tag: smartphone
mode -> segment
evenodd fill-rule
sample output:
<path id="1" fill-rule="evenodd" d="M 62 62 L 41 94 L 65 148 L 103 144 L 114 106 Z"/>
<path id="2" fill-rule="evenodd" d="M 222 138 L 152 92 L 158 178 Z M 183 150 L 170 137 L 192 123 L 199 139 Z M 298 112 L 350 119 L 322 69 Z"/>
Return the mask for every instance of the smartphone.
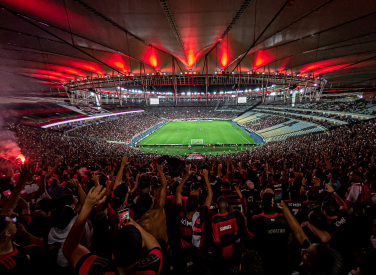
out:
<path id="1" fill-rule="evenodd" d="M 120 210 L 118 212 L 118 217 L 121 229 L 123 227 L 127 220 L 128 221 L 130 219 L 129 210 L 129 208 L 124 208 L 126 209 Z"/>
<path id="2" fill-rule="evenodd" d="M 11 191 L 9 190 L 4 191 L 2 192 L 5 197 L 7 197 L 11 195 Z"/>
<path id="3" fill-rule="evenodd" d="M 275 189 L 274 192 L 275 196 L 274 197 L 274 203 L 276 204 L 281 203 L 282 198 L 282 194 L 283 190 L 279 188 L 280 189 Z"/>

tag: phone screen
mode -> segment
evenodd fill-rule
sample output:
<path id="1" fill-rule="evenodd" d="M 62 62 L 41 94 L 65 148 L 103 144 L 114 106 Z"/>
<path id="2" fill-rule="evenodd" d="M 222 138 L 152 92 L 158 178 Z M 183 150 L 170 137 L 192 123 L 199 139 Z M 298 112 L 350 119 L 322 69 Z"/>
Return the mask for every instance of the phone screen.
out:
<path id="1" fill-rule="evenodd" d="M 129 213 L 129 209 L 128 208 L 124 208 L 126 209 L 120 210 L 118 212 L 118 217 L 119 219 L 120 227 L 124 227 L 122 226 L 124 225 L 126 221 L 130 219 Z"/>
<path id="2" fill-rule="evenodd" d="M 3 195 L 6 197 L 10 196 L 11 192 L 10 190 L 5 190 L 7 191 L 3 191 Z"/>
<path id="3" fill-rule="evenodd" d="M 274 199 L 274 203 L 281 203 L 282 197 L 282 189 L 275 189 L 274 192 L 275 196 Z"/>

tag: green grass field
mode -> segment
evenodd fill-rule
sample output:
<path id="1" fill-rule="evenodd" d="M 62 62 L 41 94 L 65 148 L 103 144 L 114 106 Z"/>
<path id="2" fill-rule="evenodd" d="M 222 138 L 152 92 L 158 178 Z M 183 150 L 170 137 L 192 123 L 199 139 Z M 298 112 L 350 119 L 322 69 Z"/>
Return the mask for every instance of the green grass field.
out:
<path id="1" fill-rule="evenodd" d="M 184 121 L 178 122 L 170 122 L 163 126 L 140 142 L 141 145 L 176 144 L 191 144 L 192 139 L 202 139 L 204 144 L 215 144 L 219 143 L 224 144 L 250 144 L 255 143 L 253 139 L 227 121 Z"/>

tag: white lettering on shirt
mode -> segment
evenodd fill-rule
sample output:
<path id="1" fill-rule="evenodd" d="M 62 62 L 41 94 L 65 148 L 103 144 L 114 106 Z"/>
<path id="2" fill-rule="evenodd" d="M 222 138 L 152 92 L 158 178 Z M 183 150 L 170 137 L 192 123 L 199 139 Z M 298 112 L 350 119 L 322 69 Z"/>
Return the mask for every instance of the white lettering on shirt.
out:
<path id="1" fill-rule="evenodd" d="M 342 216 L 341 220 L 338 221 L 334 223 L 337 227 L 338 227 L 346 223 L 346 219 L 343 217 Z"/>
<path id="2" fill-rule="evenodd" d="M 285 229 L 270 229 L 269 231 L 268 229 L 268 234 L 284 233 L 285 233 Z"/>
<path id="3" fill-rule="evenodd" d="M 220 227 L 220 231 L 222 231 L 227 230 L 232 228 L 231 225 L 227 225 L 227 226 Z"/>
<path id="4" fill-rule="evenodd" d="M 181 218 L 181 224 L 183 224 L 185 226 L 192 226 L 192 222 L 187 220 L 183 218 L 182 220 Z"/>

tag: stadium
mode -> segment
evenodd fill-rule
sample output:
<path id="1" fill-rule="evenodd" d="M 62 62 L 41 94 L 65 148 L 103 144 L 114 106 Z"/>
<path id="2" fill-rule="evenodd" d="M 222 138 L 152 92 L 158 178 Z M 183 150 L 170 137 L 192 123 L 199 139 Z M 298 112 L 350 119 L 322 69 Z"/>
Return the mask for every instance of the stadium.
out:
<path id="1" fill-rule="evenodd" d="M 84 275 L 138 274 L 143 275 L 212 274 L 221 275 L 376 274 L 376 31 L 376 1 L 294 0 L 173 1 L 65 0 L 0 0 L 0 274 L 26 274 L 30 272 L 61 275 L 77 273 Z"/>

